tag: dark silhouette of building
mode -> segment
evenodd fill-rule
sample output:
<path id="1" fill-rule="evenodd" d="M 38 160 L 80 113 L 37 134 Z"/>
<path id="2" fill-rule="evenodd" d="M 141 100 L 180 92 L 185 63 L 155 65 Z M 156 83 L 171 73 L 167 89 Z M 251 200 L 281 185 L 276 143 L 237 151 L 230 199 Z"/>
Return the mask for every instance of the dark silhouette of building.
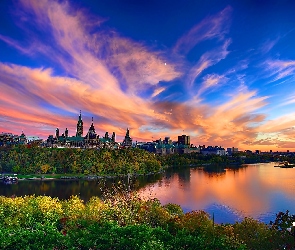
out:
<path id="1" fill-rule="evenodd" d="M 122 144 L 122 146 L 127 147 L 131 147 L 132 145 L 132 140 L 129 134 L 129 129 L 127 128 L 126 134 Z"/>
<path id="2" fill-rule="evenodd" d="M 180 136 L 178 136 L 178 144 L 186 145 L 190 145 L 190 136 L 182 135 Z"/>
<path id="3" fill-rule="evenodd" d="M 56 131 L 56 137 L 58 140 L 59 136 L 59 128 L 57 128 Z"/>
<path id="4" fill-rule="evenodd" d="M 115 142 L 115 132 L 113 132 L 111 139 L 112 142 Z"/>
<path id="5" fill-rule="evenodd" d="M 86 137 L 88 140 L 92 140 L 96 139 L 97 136 L 96 133 L 93 121 L 93 116 L 92 118 L 92 122 L 88 132 L 86 136 Z"/>
<path id="6" fill-rule="evenodd" d="M 66 139 L 68 136 L 68 129 L 66 127 L 65 134 Z"/>
<path id="7" fill-rule="evenodd" d="M 83 135 L 83 123 L 81 115 L 81 109 L 80 112 L 79 118 L 77 124 L 77 129 L 76 136 L 78 137 L 82 137 Z"/>
<path id="8" fill-rule="evenodd" d="M 62 147 L 60 148 L 68 147 L 91 148 L 110 148 L 115 149 L 119 147 L 119 144 L 115 140 L 115 131 L 110 139 L 108 132 L 106 132 L 104 137 L 100 137 L 96 132 L 92 116 L 92 122 L 86 135 L 83 137 L 83 123 L 80 109 L 79 119 L 78 117 L 76 136 L 69 136 L 69 132 L 67 128 L 61 136 L 57 127 L 56 132 L 56 136 L 50 135 L 47 140 L 47 147 Z M 129 135 L 129 130 L 127 129 L 125 140 L 125 147 L 132 146 L 132 140 Z"/>

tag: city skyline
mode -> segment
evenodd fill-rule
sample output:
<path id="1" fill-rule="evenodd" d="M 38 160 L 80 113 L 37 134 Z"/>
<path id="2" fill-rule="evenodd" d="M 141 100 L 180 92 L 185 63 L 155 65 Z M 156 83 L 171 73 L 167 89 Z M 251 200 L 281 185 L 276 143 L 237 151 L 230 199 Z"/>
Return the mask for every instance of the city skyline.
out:
<path id="1" fill-rule="evenodd" d="M 93 1 L 17 0 L 0 2 L 1 15 L 0 20 L 0 86 L 1 90 L 0 109 L 0 131 L 20 134 L 22 130 L 28 135 L 37 135 L 45 140 L 57 127 L 61 130 L 68 129 L 71 135 L 76 133 L 76 121 L 81 109 L 87 130 L 93 116 L 97 134 L 115 131 L 118 139 L 122 141 L 129 127 L 133 141 L 147 141 L 169 136 L 175 141 L 178 135 L 187 134 L 194 145 L 218 145 L 252 150 L 295 151 L 295 117 L 294 113 L 295 93 L 293 89 L 295 66 L 295 30 L 294 1 L 256 1 L 252 0 L 234 1 L 164 1 L 139 1 L 127 0 Z"/>

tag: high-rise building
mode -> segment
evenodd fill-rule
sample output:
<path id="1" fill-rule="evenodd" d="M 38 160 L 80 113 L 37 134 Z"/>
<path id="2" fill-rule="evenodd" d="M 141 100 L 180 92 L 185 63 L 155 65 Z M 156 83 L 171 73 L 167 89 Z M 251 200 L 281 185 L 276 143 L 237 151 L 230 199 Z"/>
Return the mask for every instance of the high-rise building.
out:
<path id="1" fill-rule="evenodd" d="M 180 136 L 178 136 L 178 144 L 186 145 L 190 145 L 190 136 L 182 135 Z"/>

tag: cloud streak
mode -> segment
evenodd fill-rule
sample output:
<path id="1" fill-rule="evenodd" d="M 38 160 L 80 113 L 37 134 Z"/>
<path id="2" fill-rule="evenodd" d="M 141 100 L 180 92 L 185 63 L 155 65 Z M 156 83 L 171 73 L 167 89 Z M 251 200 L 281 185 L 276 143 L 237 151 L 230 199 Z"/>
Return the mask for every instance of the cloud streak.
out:
<path id="1" fill-rule="evenodd" d="M 18 26 L 27 34 L 27 42 L 21 46 L 21 42 L 0 34 L 0 39 L 26 56 L 31 60 L 42 61 L 39 66 L 17 63 L 8 63 L 0 62 L 0 77 L 1 99 L 0 113 L 3 118 L 0 122 L 0 130 L 7 131 L 7 123 L 14 132 L 19 133 L 23 128 L 27 134 L 37 134 L 45 138 L 54 132 L 56 127 L 68 128 L 74 136 L 77 116 L 80 109 L 85 119 L 85 130 L 93 115 L 98 134 L 115 131 L 120 141 L 125 134 L 126 128 L 130 128 L 134 140 L 142 141 L 168 136 L 176 139 L 179 134 L 185 133 L 191 135 L 193 144 L 205 144 L 244 148 L 250 146 L 260 145 L 262 139 L 258 137 L 261 131 L 271 134 L 270 138 L 278 145 L 281 141 L 274 137 L 274 133 L 279 133 L 285 138 L 294 136 L 290 131 L 294 120 L 286 121 L 279 126 L 275 125 L 276 121 L 266 121 L 266 114 L 259 111 L 267 106 L 269 97 L 247 87 L 247 79 L 242 71 L 248 68 L 248 60 L 243 58 L 239 63 L 221 72 L 215 72 L 213 68 L 220 65 L 231 53 L 229 46 L 235 41 L 228 36 L 233 8 L 227 7 L 215 15 L 206 17 L 176 41 L 175 47 L 160 49 L 149 46 L 144 42 L 135 41 L 106 26 L 105 19 L 93 17 L 89 18 L 87 12 L 74 10 L 68 2 L 48 0 L 36 1 L 30 0 L 17 2 L 18 13 L 24 23 Z M 269 60 L 264 63 L 267 73 L 273 77 L 282 78 L 294 73 L 295 63 L 291 60 Z M 200 51 L 200 57 L 190 61 L 189 54 L 200 42 L 214 41 L 215 46 Z M 226 91 L 220 91 L 226 85 L 230 84 L 238 79 L 238 82 Z M 213 102 L 206 97 L 213 92 L 218 98 Z M 46 34 L 46 39 L 42 38 Z"/>
<path id="2" fill-rule="evenodd" d="M 228 6 L 216 15 L 212 16 L 209 16 L 202 21 L 198 24 L 194 26 L 191 30 L 181 37 L 177 42 L 174 48 L 174 52 L 178 53 L 182 53 L 186 54 L 198 44 L 202 41 L 213 39 L 217 39 L 221 41 L 224 40 L 225 36 L 229 31 L 232 9 L 230 6 Z"/>

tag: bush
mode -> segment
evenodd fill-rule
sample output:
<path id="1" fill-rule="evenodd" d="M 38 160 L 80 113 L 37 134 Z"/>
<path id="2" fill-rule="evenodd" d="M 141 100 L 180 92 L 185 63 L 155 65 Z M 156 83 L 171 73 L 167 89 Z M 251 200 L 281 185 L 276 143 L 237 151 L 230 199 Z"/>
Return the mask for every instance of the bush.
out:
<path id="1" fill-rule="evenodd" d="M 76 196 L 64 201 L 45 196 L 31 196 L 8 198 L 0 196 L 0 249 L 108 249 L 230 249 L 268 249 L 291 249 L 291 245 L 294 244 L 292 236 L 284 228 L 285 222 L 294 217 L 286 213 L 279 213 L 276 221 L 271 226 L 246 217 L 242 222 L 231 225 L 214 225 L 208 214 L 202 211 L 195 211 L 184 214 L 180 206 L 173 204 L 168 204 L 164 206 L 156 199 L 143 200 L 133 193 L 124 192 L 119 195 L 107 196 L 102 199 L 94 197 L 86 204 Z"/>

